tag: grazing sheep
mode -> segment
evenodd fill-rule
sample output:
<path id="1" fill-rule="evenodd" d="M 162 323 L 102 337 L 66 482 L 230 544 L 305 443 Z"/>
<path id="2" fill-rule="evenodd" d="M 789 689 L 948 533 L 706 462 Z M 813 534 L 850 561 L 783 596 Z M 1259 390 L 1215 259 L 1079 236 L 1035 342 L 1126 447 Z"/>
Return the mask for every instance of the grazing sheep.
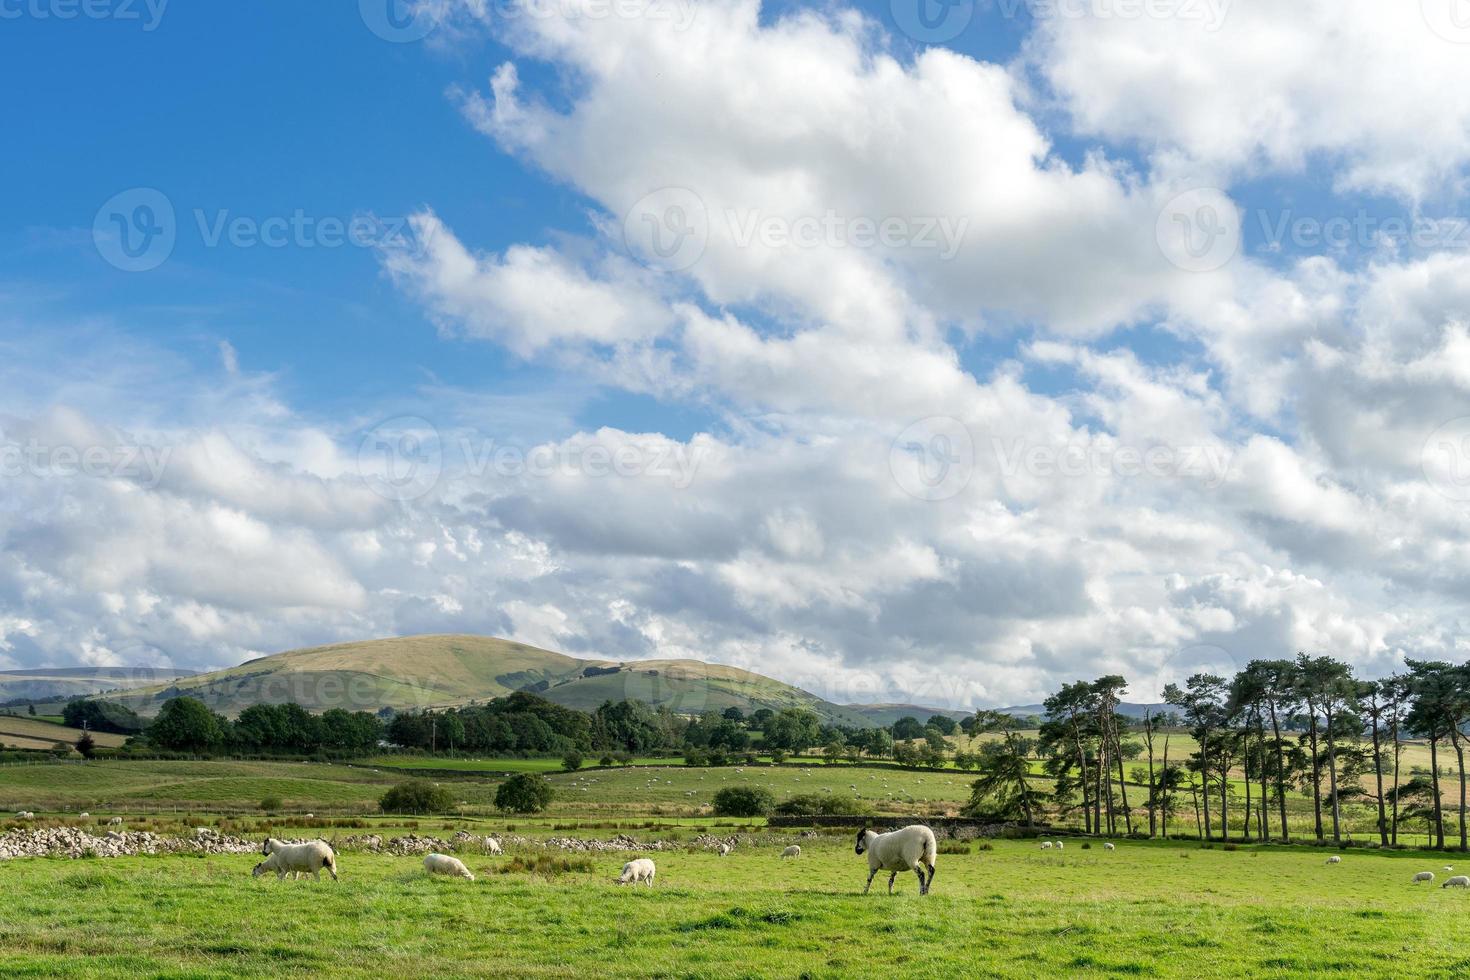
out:
<path id="1" fill-rule="evenodd" d="M 328 871 L 334 881 L 338 879 L 335 855 L 331 847 L 323 841 L 318 840 L 299 844 L 285 844 L 272 838 L 266 840 L 262 854 L 268 855 L 266 859 L 256 865 L 252 873 L 256 878 L 269 871 L 274 871 L 279 881 L 289 873 L 310 873 L 318 881 L 323 868 Z"/>
<path id="2" fill-rule="evenodd" d="M 425 855 L 423 865 L 430 874 L 462 877 L 470 881 L 475 881 L 474 876 L 460 860 L 451 856 L 435 853 Z"/>
<path id="3" fill-rule="evenodd" d="M 653 860 L 643 858 L 639 858 L 625 864 L 617 881 L 619 885 L 631 883 L 646 882 L 649 888 L 653 887 L 656 870 Z"/>
<path id="4" fill-rule="evenodd" d="M 1435 874 L 1431 871 L 1423 871 L 1414 875 L 1412 881 L 1416 883 L 1423 881 L 1432 883 L 1435 879 Z"/>
<path id="5" fill-rule="evenodd" d="M 1053 845 L 1051 841 L 1043 841 L 1040 846 L 1041 849 L 1052 849 Z"/>
<path id="6" fill-rule="evenodd" d="M 108 821 L 108 826 L 119 826 L 123 824 L 123 818 L 119 816 L 115 816 Z"/>
<path id="7" fill-rule="evenodd" d="M 1459 888 L 1470 888 L 1470 876 L 1462 875 L 1458 875 L 1448 879 L 1442 884 L 1441 888 L 1448 888 L 1452 887 Z"/>
<path id="8" fill-rule="evenodd" d="M 316 814 L 312 813 L 306 813 L 304 816 L 305 819 L 314 819 Z"/>
<path id="9" fill-rule="evenodd" d="M 490 837 L 485 838 L 485 847 L 488 854 L 495 855 L 500 855 L 503 853 L 501 845 L 498 840 Z"/>
<path id="10" fill-rule="evenodd" d="M 1061 841 L 1057 841 L 1055 844 L 1056 849 L 1060 850 L 1064 848 L 1064 843 Z"/>
<path id="11" fill-rule="evenodd" d="M 781 854 L 781 859 L 801 857 L 801 848 L 797 845 L 790 845 L 783 850 Z"/>
<path id="12" fill-rule="evenodd" d="M 865 827 L 857 834 L 855 852 L 860 855 L 867 853 L 870 872 L 863 894 L 869 891 L 873 877 L 881 870 L 890 870 L 888 889 L 891 895 L 894 879 L 899 871 L 912 870 L 919 876 L 921 895 L 928 893 L 936 870 L 935 863 L 937 844 L 932 829 L 922 825 L 911 825 L 895 831 L 879 834 Z M 926 865 L 928 869 L 927 880 L 923 870 Z"/>
<path id="13" fill-rule="evenodd" d="M 82 812 L 78 815 L 80 819 L 86 819 L 90 817 L 90 813 L 86 812 Z"/>
<path id="14" fill-rule="evenodd" d="M 1327 859 L 1325 863 L 1330 865 L 1335 864 L 1340 864 L 1342 860 L 1341 855 L 1333 855 Z"/>
<path id="15" fill-rule="evenodd" d="M 718 845 L 717 852 L 719 857 L 726 857 L 731 851 L 730 845 L 726 843 L 722 843 Z"/>
<path id="16" fill-rule="evenodd" d="M 1451 872 L 1453 871 L 1453 867 L 1451 866 L 1445 866 L 1443 870 L 1446 872 Z"/>
<path id="17" fill-rule="evenodd" d="M 1115 845 L 1111 842 L 1105 842 L 1103 846 L 1105 850 L 1110 851 L 1115 850 Z"/>

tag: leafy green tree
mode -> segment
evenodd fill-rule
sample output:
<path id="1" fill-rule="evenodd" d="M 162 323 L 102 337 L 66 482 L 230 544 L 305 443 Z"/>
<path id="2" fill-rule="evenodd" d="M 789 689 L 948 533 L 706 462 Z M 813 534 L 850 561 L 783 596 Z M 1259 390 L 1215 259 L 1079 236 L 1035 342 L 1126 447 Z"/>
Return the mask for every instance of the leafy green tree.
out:
<path id="1" fill-rule="evenodd" d="M 783 710 L 773 718 L 764 731 L 764 744 L 769 748 L 782 750 L 794 753 L 800 753 L 816 745 L 820 734 L 820 718 L 810 710 L 798 708 L 788 708 Z"/>
<path id="2" fill-rule="evenodd" d="M 576 771 L 583 767 L 584 761 L 583 756 L 575 750 L 566 753 L 562 759 L 562 765 L 564 770 L 569 771 Z"/>
<path id="3" fill-rule="evenodd" d="M 494 802 L 495 808 L 505 811 L 519 813 L 535 813 L 544 811 L 553 799 L 554 793 L 550 783 L 542 777 L 533 773 L 521 773 L 511 777 L 501 784 L 497 791 Z"/>
<path id="4" fill-rule="evenodd" d="M 771 793 L 763 787 L 737 786 L 723 788 L 716 792 L 713 799 L 714 814 L 721 816 L 750 817 L 769 815 L 774 807 L 774 799 Z"/>
<path id="5" fill-rule="evenodd" d="M 91 730 L 124 735 L 132 735 L 142 731 L 146 727 L 144 722 L 130 707 L 113 701 L 79 698 L 68 702 L 63 708 L 62 715 L 65 725 L 74 728 L 86 728 Z"/>
<path id="6" fill-rule="evenodd" d="M 416 779 L 401 783 L 389 789 L 379 800 L 380 809 L 386 813 L 425 814 L 449 812 L 454 806 L 453 798 L 449 791 L 426 780 Z"/>
<path id="7" fill-rule="evenodd" d="M 147 730 L 147 738 L 151 744 L 165 750 L 202 753 L 221 743 L 225 733 L 225 721 L 196 698 L 184 696 L 174 698 L 164 703 L 158 715 Z"/>
<path id="8" fill-rule="evenodd" d="M 924 729 L 917 719 L 911 716 L 904 716 L 896 721 L 891 728 L 893 738 L 896 742 L 924 738 Z"/>
<path id="9" fill-rule="evenodd" d="M 938 732 L 941 736 L 953 736 L 959 729 L 959 724 L 949 716 L 936 714 L 930 717 L 925 724 L 925 728 Z"/>
<path id="10" fill-rule="evenodd" d="M 1219 676 L 1200 673 L 1187 678 L 1184 690 L 1173 684 L 1167 685 L 1164 692 L 1165 702 L 1180 708 L 1199 746 L 1197 767 L 1202 775 L 1202 788 L 1204 796 L 1202 832 L 1206 839 L 1211 837 L 1209 798 L 1209 749 L 1213 733 L 1225 721 L 1225 680 Z"/>
<path id="11" fill-rule="evenodd" d="M 89 732 L 84 731 L 81 736 L 75 744 L 75 750 L 86 759 L 91 759 L 95 756 L 96 744 L 95 740 Z"/>

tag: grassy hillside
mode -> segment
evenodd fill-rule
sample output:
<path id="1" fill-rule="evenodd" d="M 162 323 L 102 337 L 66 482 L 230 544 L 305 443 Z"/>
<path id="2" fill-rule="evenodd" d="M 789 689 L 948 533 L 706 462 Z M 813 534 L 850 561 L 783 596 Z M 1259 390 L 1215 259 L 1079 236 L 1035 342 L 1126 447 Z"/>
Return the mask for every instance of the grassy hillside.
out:
<path id="1" fill-rule="evenodd" d="M 73 746 L 82 736 L 81 730 L 35 718 L 0 714 L 0 746 L 25 749 L 49 750 L 59 741 Z M 120 747 L 126 740 L 124 736 L 93 732 L 93 739 L 100 747 Z"/>
<path id="2" fill-rule="evenodd" d="M 257 659 L 233 668 L 138 689 L 118 697 L 143 715 L 153 715 L 165 700 L 183 694 L 197 697 L 224 714 L 234 715 L 251 704 L 295 702 L 315 711 L 336 707 L 357 710 L 440 708 L 500 697 L 517 690 L 528 690 L 569 707 L 590 711 L 607 700 L 633 699 L 691 714 L 709 710 L 808 707 L 829 719 L 855 725 L 871 724 L 861 714 L 770 678 L 737 668 L 691 660 L 655 660 L 624 663 L 579 659 L 503 639 L 463 635 L 429 635 L 366 641 L 292 651 Z"/>
<path id="3" fill-rule="evenodd" d="M 935 715 L 947 716 L 959 722 L 974 712 L 934 708 L 910 704 L 884 704 L 862 705 L 854 704 L 843 706 L 862 716 L 867 725 L 888 727 L 904 717 L 913 717 L 922 723 Z"/>

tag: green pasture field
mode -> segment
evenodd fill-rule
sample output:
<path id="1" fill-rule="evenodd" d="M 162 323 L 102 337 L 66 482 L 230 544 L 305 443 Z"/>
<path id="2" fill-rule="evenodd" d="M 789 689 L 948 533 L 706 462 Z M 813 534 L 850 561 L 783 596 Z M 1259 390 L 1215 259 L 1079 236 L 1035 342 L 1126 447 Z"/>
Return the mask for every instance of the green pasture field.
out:
<path id="1" fill-rule="evenodd" d="M 1379 976 L 1400 971 L 1418 976 L 1464 976 L 1470 959 L 1462 938 L 1470 924 L 1470 892 L 1409 883 L 1416 870 L 1439 870 L 1445 855 L 1349 852 L 1340 865 L 1325 865 L 1326 851 L 1314 848 L 1199 848 L 1190 844 L 1121 842 L 1114 853 L 1073 840 L 1065 852 L 1041 851 L 1034 842 L 1001 841 L 992 849 L 939 855 L 933 894 L 920 898 L 913 875 L 901 876 L 891 897 L 881 874 L 869 896 L 860 894 L 868 870 L 846 835 L 803 839 L 800 859 L 779 859 L 780 841 L 738 848 L 727 858 L 691 851 L 649 853 L 659 866 L 655 887 L 617 887 L 611 881 L 630 854 L 593 854 L 590 868 L 551 877 L 494 873 L 514 858 L 467 857 L 476 882 L 428 878 L 418 858 L 341 854 L 341 881 L 251 879 L 252 856 L 20 859 L 4 864 L 10 899 L 0 907 L 0 975 L 19 977 L 210 977 L 339 976 L 686 977 L 1137 976 L 1194 977 Z"/>

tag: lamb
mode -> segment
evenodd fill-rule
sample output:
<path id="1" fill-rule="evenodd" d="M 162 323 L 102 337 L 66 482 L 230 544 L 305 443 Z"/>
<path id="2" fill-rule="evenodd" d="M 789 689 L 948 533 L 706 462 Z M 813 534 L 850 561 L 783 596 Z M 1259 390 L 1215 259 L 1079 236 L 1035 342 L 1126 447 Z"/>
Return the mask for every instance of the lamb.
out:
<path id="1" fill-rule="evenodd" d="M 798 858 L 801 854 L 801 848 L 797 845 L 793 844 L 785 848 L 781 854 L 781 859 L 792 858 Z"/>
<path id="2" fill-rule="evenodd" d="M 1341 855 L 1333 855 L 1327 859 L 1325 863 L 1329 865 L 1340 864 L 1342 860 Z"/>
<path id="3" fill-rule="evenodd" d="M 647 882 L 649 888 L 653 887 L 656 870 L 653 860 L 643 858 L 639 858 L 625 864 L 617 881 L 619 885 L 642 882 Z"/>
<path id="4" fill-rule="evenodd" d="M 319 840 L 298 844 L 285 844 L 272 838 L 266 840 L 262 854 L 268 855 L 266 859 L 256 865 L 252 873 L 256 878 L 269 871 L 274 871 L 278 879 L 282 879 L 289 873 L 311 873 L 316 880 L 320 880 L 320 870 L 327 869 L 333 880 L 338 880 L 335 855 L 331 847 L 323 841 Z"/>
<path id="5" fill-rule="evenodd" d="M 1053 845 L 1051 841 L 1043 841 L 1039 847 L 1044 850 L 1048 849 L 1052 849 Z"/>
<path id="6" fill-rule="evenodd" d="M 1423 881 L 1432 883 L 1435 879 L 1435 874 L 1431 871 L 1423 871 L 1414 875 L 1412 881 L 1416 883 Z"/>
<path id="7" fill-rule="evenodd" d="M 426 871 L 433 875 L 443 875 L 461 877 L 474 882 L 474 876 L 465 865 L 465 864 L 455 857 L 436 853 L 430 853 L 425 856 L 423 863 Z"/>
<path id="8" fill-rule="evenodd" d="M 1462 875 L 1458 875 L 1448 879 L 1442 884 L 1441 888 L 1448 888 L 1452 887 L 1459 888 L 1470 888 L 1470 876 Z"/>
<path id="9" fill-rule="evenodd" d="M 1105 850 L 1110 851 L 1115 850 L 1115 845 L 1111 842 L 1105 842 L 1103 846 Z"/>
<path id="10" fill-rule="evenodd" d="M 895 831 L 879 834 L 865 827 L 857 834 L 855 852 L 860 855 L 867 853 L 870 872 L 864 891 L 867 895 L 874 877 L 881 869 L 890 871 L 888 889 L 890 895 L 897 873 L 902 870 L 912 870 L 919 876 L 921 896 L 929 892 L 936 869 L 935 864 L 937 845 L 932 829 L 922 825 L 911 825 Z M 927 880 L 923 870 L 926 865 L 928 869 Z"/>

